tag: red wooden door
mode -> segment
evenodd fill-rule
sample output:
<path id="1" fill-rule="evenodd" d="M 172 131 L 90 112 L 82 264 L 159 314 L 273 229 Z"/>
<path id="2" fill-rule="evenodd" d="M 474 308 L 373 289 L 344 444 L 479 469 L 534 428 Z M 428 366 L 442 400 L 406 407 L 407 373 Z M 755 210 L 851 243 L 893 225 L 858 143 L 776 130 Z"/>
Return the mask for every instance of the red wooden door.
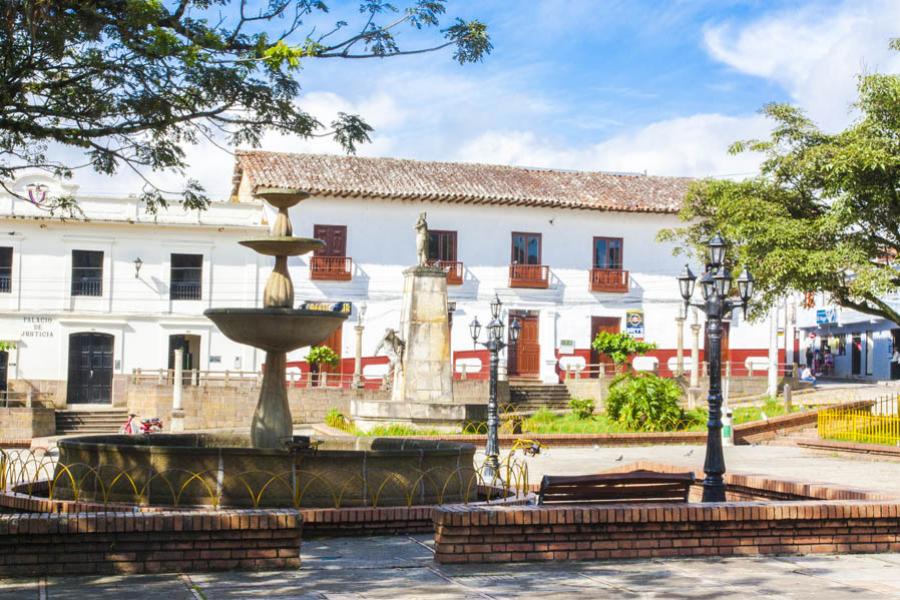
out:
<path id="1" fill-rule="evenodd" d="M 540 355 L 538 315 L 524 311 L 510 311 L 510 324 L 513 318 L 518 319 L 521 327 L 517 344 L 509 347 L 508 354 L 509 358 L 508 365 L 509 375 L 524 377 L 538 377 L 540 372 Z"/>
<path id="2" fill-rule="evenodd" d="M 612 364 L 612 360 L 605 355 L 600 353 L 593 349 L 593 341 L 599 332 L 604 331 L 612 333 L 619 333 L 621 320 L 619 317 L 613 317 L 591 316 L 591 363 L 596 365 L 601 363 L 606 364 Z M 596 377 L 600 372 L 592 372 L 591 377 Z"/>
<path id="3" fill-rule="evenodd" d="M 346 256 L 346 250 L 347 230 L 346 226 L 338 225 L 314 225 L 314 237 L 325 242 L 325 247 L 319 249 L 314 252 L 314 256 L 327 256 L 342 257 Z"/>

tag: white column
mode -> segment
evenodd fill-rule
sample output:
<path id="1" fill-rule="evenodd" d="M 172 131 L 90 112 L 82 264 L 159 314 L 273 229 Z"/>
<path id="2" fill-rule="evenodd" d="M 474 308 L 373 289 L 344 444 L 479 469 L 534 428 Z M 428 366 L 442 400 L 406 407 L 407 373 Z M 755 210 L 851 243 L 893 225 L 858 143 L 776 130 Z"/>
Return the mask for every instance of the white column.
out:
<path id="1" fill-rule="evenodd" d="M 184 430 L 184 413 L 182 404 L 183 382 L 183 349 L 179 348 L 174 350 L 174 371 L 172 411 L 170 416 L 171 420 L 170 430 L 175 432 Z"/>
<path id="2" fill-rule="evenodd" d="M 769 396 L 776 397 L 778 392 L 777 386 L 778 378 L 778 311 L 776 307 L 770 315 L 770 327 L 768 376 L 767 387 L 767 393 Z"/>
<path id="3" fill-rule="evenodd" d="M 698 314 L 696 309 L 693 310 L 693 321 L 691 325 L 692 336 L 691 347 L 691 353 L 692 361 L 690 379 L 690 387 L 688 395 L 688 405 L 690 409 L 695 409 L 699 386 L 700 361 L 699 358 L 699 345 L 700 325 L 698 321 Z"/>
<path id="4" fill-rule="evenodd" d="M 675 375 L 678 376 L 682 375 L 684 371 L 684 324 L 685 318 L 680 307 L 676 320 L 676 364 Z"/>
<path id="5" fill-rule="evenodd" d="M 364 325 L 358 324 L 354 328 L 356 334 L 355 345 L 354 367 L 354 371 L 352 383 L 352 388 L 358 388 L 362 387 L 362 368 L 361 364 L 362 354 L 362 338 L 364 329 Z"/>

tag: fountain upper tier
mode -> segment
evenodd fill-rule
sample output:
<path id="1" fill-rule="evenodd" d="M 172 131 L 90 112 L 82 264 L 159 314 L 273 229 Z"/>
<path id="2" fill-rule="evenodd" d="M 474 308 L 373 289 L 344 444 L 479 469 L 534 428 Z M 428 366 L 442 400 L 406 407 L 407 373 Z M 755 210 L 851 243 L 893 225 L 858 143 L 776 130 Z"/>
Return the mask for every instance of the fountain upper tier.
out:
<path id="1" fill-rule="evenodd" d="M 236 342 L 252 346 L 270 352 L 289 352 L 296 349 L 321 343 L 347 318 L 345 314 L 287 308 L 211 308 L 203 313 L 216 324 L 225 336 Z"/>
<path id="2" fill-rule="evenodd" d="M 296 256 L 306 254 L 310 252 L 324 247 L 325 243 L 321 240 L 313 238 L 288 237 L 272 237 L 244 240 L 238 242 L 242 245 L 251 248 L 257 253 L 269 256 Z"/>

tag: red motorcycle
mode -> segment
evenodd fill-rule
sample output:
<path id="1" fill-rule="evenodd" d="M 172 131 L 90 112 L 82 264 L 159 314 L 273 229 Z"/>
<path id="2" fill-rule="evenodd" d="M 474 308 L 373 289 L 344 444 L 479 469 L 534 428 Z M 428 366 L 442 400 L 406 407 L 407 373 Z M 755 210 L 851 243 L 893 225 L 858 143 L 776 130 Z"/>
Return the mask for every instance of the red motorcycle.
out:
<path id="1" fill-rule="evenodd" d="M 163 431 L 163 423 L 161 419 L 157 417 L 146 419 L 141 419 L 138 426 L 136 422 L 137 415 L 131 413 L 128 419 L 119 431 L 120 434 L 131 435 L 135 435 L 139 433 L 146 435 L 154 433 L 158 433 Z"/>

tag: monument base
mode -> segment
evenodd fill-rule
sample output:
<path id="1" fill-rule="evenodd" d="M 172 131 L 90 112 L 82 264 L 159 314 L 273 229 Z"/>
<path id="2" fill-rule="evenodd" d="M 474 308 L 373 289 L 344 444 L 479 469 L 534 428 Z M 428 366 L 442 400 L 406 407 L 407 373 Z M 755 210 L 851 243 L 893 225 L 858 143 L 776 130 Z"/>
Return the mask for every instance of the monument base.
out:
<path id="1" fill-rule="evenodd" d="M 480 422 L 486 420 L 486 406 L 482 404 L 420 403 L 404 403 L 389 401 L 367 400 L 350 400 L 350 412 L 353 422 L 360 430 L 369 430 L 377 426 L 400 424 L 421 428 L 437 429 L 449 432 L 459 432 L 466 422 Z"/>

